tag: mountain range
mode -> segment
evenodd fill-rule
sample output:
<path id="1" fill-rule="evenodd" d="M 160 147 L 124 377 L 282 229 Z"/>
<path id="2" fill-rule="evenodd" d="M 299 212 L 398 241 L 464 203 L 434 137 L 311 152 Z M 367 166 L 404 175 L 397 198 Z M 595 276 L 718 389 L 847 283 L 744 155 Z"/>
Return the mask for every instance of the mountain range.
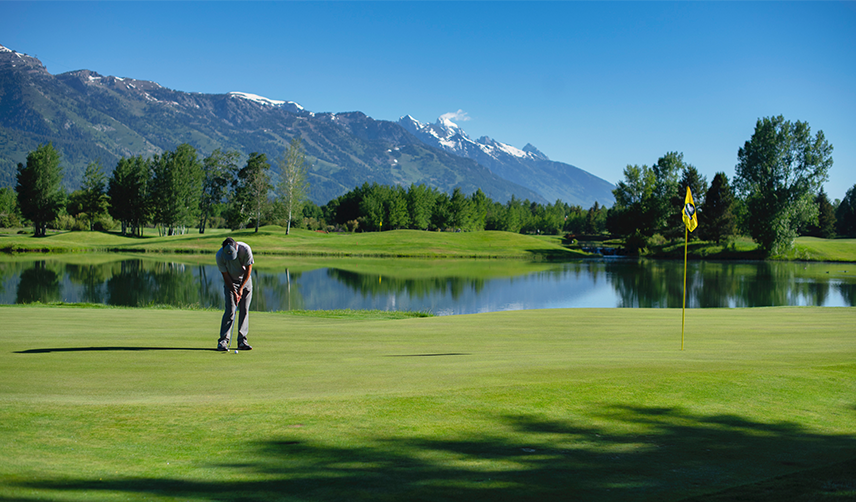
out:
<path id="1" fill-rule="evenodd" d="M 422 124 L 408 115 L 396 122 L 373 119 L 360 112 L 318 113 L 308 111 L 295 102 L 269 99 L 249 93 L 206 94 L 175 91 L 150 81 L 101 75 L 87 69 L 52 75 L 38 59 L 0 46 L 0 186 L 15 186 L 17 165 L 40 144 L 50 142 L 61 153 L 66 185 L 70 190 L 79 187 L 86 164 L 98 160 L 109 174 L 120 158 L 135 155 L 149 157 L 188 142 L 204 156 L 218 148 L 266 154 L 276 176 L 277 161 L 293 137 L 300 136 L 310 164 L 310 198 L 320 205 L 366 182 L 407 185 L 423 183 L 449 193 L 457 186 L 469 194 L 479 188 L 493 200 L 504 202 L 513 197 L 543 203 L 559 200 L 588 208 L 597 200 L 601 205 L 612 205 L 612 184 L 572 165 L 552 161 L 531 145 L 519 149 L 485 137 L 473 141 L 458 125 L 443 116 L 434 124 Z"/>

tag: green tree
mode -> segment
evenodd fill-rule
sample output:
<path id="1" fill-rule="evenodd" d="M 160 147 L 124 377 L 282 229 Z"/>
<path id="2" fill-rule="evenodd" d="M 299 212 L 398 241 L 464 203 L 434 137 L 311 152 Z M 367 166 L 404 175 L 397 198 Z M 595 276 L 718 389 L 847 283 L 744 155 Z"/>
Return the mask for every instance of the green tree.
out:
<path id="1" fill-rule="evenodd" d="M 735 188 L 740 195 L 745 198 L 748 217 L 746 221 L 749 233 L 766 254 L 783 252 L 791 247 L 800 227 L 816 217 L 816 206 L 813 199 L 823 183 L 828 179 L 828 172 L 833 163 L 832 154 L 833 147 L 826 140 L 821 130 L 813 138 L 808 123 L 799 121 L 792 123 L 781 116 L 762 118 L 757 121 L 753 135 L 738 152 L 738 163 L 736 167 Z"/>
<path id="2" fill-rule="evenodd" d="M 654 186 L 654 199 L 650 205 L 651 210 L 647 216 L 650 220 L 649 225 L 652 229 L 648 235 L 660 233 L 672 238 L 683 235 L 684 225 L 681 215 L 681 209 L 684 205 L 684 198 L 687 193 L 686 185 L 682 185 L 682 177 L 691 183 L 700 185 L 692 188 L 700 191 L 693 191 L 693 196 L 702 197 L 706 188 L 702 186 L 696 168 L 684 161 L 684 153 L 668 152 L 667 154 L 659 158 L 652 168 L 656 182 Z M 696 199 L 696 204 L 700 203 Z"/>
<path id="3" fill-rule="evenodd" d="M 271 189 L 269 170 L 270 166 L 264 154 L 252 152 L 246 164 L 238 173 L 235 194 L 238 212 L 240 216 L 241 226 L 245 224 L 248 216 L 255 216 L 255 231 L 258 232 L 263 210 L 268 202 L 268 195 Z"/>
<path id="4" fill-rule="evenodd" d="M 431 227 L 438 230 L 443 230 L 451 227 L 452 225 L 451 220 L 450 199 L 449 195 L 443 192 L 437 193 L 437 195 L 431 217 Z"/>
<path id="5" fill-rule="evenodd" d="M 110 215 L 116 220 L 121 221 L 121 230 L 123 235 L 129 232 L 133 235 L 142 236 L 143 227 L 149 222 L 151 209 L 148 195 L 151 183 L 152 170 L 150 161 L 140 156 L 119 159 L 108 184 L 108 194 L 111 203 L 109 209 Z"/>
<path id="6" fill-rule="evenodd" d="M 460 187 L 455 187 L 449 201 L 449 224 L 451 227 L 465 231 L 471 230 L 473 222 L 473 211 L 470 201 L 463 192 Z"/>
<path id="7" fill-rule="evenodd" d="M 92 231 L 94 222 L 97 218 L 107 213 L 109 206 L 109 197 L 106 192 L 107 184 L 107 179 L 100 162 L 93 162 L 86 166 L 81 190 L 82 192 L 81 209 L 87 216 L 89 224 L 89 230 Z"/>
<path id="8" fill-rule="evenodd" d="M 408 211 L 407 198 L 407 193 L 402 186 L 388 187 L 384 203 L 385 217 L 387 224 L 387 229 L 393 229 L 408 228 L 410 225 L 410 215 Z"/>
<path id="9" fill-rule="evenodd" d="M 563 227 L 563 231 L 573 234 L 581 234 L 585 232 L 587 221 L 589 211 L 584 211 L 582 207 L 575 205 L 569 207 L 566 214 L 566 219 Z M 601 224 L 601 230 L 606 229 L 606 218 L 608 213 L 606 209 L 602 207 L 600 209 L 602 221 Z"/>
<path id="10" fill-rule="evenodd" d="M 375 182 L 370 185 L 365 191 L 364 189 L 359 206 L 359 213 L 358 220 L 361 221 L 361 227 L 369 231 L 382 231 L 385 223 L 388 224 L 387 216 L 385 208 L 386 198 L 384 187 Z"/>
<path id="11" fill-rule="evenodd" d="M 734 196 L 725 173 L 720 172 L 715 175 L 711 184 L 704 196 L 704 204 L 700 206 L 698 214 L 700 235 L 703 239 L 715 241 L 719 243 L 736 233 L 736 217 L 734 213 Z"/>
<path id="12" fill-rule="evenodd" d="M 203 177 L 203 168 L 195 149 L 187 143 L 178 146 L 174 152 L 167 152 L 153 159 L 153 170 L 151 198 L 154 220 L 161 228 L 162 235 L 173 235 L 184 230 L 189 225 L 193 225 L 198 219 Z"/>
<path id="13" fill-rule="evenodd" d="M 656 183 L 656 173 L 646 165 L 627 165 L 624 170 L 624 179 L 620 180 L 612 192 L 615 198 L 615 202 L 608 212 L 606 222 L 609 232 L 625 237 L 635 233 L 641 235 L 652 236 L 656 230 L 653 215 L 656 210 L 654 202 L 654 195 Z"/>
<path id="14" fill-rule="evenodd" d="M 326 226 L 325 215 L 323 210 L 313 202 L 311 200 L 307 200 L 304 204 L 302 210 L 302 214 L 303 218 L 306 223 L 306 228 L 313 230 L 321 230 Z"/>
<path id="15" fill-rule="evenodd" d="M 203 160 L 203 179 L 200 203 L 199 233 L 203 234 L 210 218 L 215 215 L 215 209 L 225 201 L 230 183 L 234 180 L 238 171 L 238 159 L 241 155 L 236 151 L 222 151 L 219 147 Z"/>
<path id="16" fill-rule="evenodd" d="M 471 230 L 476 231 L 485 230 L 487 214 L 493 203 L 479 187 L 470 197 L 470 205 L 472 209 L 472 226 Z"/>
<path id="17" fill-rule="evenodd" d="M 700 174 L 695 166 L 688 164 L 684 164 L 682 170 L 677 192 L 673 196 L 670 206 L 672 212 L 670 215 L 670 224 L 663 234 L 671 238 L 679 237 L 684 227 L 681 208 L 683 208 L 686 195 L 686 187 L 690 188 L 696 208 L 703 206 L 705 197 L 708 190 L 708 185 L 706 177 Z M 689 235 L 690 239 L 700 239 L 700 232 L 695 232 Z"/>
<path id="18" fill-rule="evenodd" d="M 19 213 L 16 193 L 14 190 L 8 187 L 0 188 L 0 227 L 9 228 L 16 227 L 20 225 Z"/>
<path id="19" fill-rule="evenodd" d="M 850 237 L 856 237 L 856 185 L 855 185 L 848 190 L 836 209 L 836 228 L 838 234 Z"/>
<path id="20" fill-rule="evenodd" d="M 431 218 L 436 200 L 437 194 L 436 190 L 423 184 L 416 185 L 412 183 L 407 192 L 406 201 L 411 223 L 411 228 L 427 230 L 431 223 Z"/>
<path id="21" fill-rule="evenodd" d="M 818 217 L 818 235 L 823 238 L 828 239 L 834 238 L 836 233 L 835 231 L 836 223 L 835 209 L 829 199 L 822 187 L 815 200 L 817 205 Z"/>
<path id="22" fill-rule="evenodd" d="M 45 236 L 47 224 L 55 219 L 64 207 L 66 200 L 65 193 L 61 187 L 62 173 L 59 153 L 49 143 L 41 145 L 35 150 L 28 154 L 26 166 L 19 164 L 18 168 L 16 192 L 22 216 L 32 222 L 35 236 Z"/>
<path id="23" fill-rule="evenodd" d="M 596 235 L 601 233 L 605 229 L 606 211 L 596 200 L 592 207 L 588 211 L 585 216 L 584 231 L 587 235 Z"/>
<path id="24" fill-rule="evenodd" d="M 295 137 L 291 141 L 288 148 L 277 162 L 280 169 L 280 181 L 277 185 L 276 190 L 279 198 L 285 209 L 287 221 L 286 235 L 289 234 L 292 220 L 302 213 L 302 206 L 307 198 L 309 189 L 308 176 L 308 166 L 305 159 L 305 153 L 299 137 Z"/>

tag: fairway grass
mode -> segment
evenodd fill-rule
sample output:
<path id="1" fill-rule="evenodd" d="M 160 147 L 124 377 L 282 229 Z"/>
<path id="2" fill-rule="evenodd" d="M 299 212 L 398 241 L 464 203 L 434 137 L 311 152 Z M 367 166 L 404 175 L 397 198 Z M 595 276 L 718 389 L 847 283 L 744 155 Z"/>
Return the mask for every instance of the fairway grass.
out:
<path id="1" fill-rule="evenodd" d="M 0 430 L 4 439 L 0 467 L 0 500 L 200 500 L 618 500 L 854 500 L 856 489 L 856 308 L 688 309 L 683 352 L 680 309 L 563 309 L 385 320 L 378 315 L 252 313 L 250 340 L 253 352 L 213 352 L 220 313 L 212 311 L 26 306 L 1 306 L 0 317 L 8 344 L 0 352 Z"/>

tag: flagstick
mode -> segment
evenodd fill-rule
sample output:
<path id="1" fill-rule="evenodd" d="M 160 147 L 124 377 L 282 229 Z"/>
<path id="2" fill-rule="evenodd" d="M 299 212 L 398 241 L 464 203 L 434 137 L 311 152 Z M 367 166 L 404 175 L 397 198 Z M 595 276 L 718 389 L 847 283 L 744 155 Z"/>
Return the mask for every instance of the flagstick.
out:
<path id="1" fill-rule="evenodd" d="M 685 228 L 685 244 L 684 267 L 684 281 L 683 296 L 682 319 L 682 328 L 681 349 L 683 352 L 684 348 L 684 333 L 685 319 L 686 297 L 687 270 L 687 255 L 688 235 L 689 231 L 688 228 Z"/>

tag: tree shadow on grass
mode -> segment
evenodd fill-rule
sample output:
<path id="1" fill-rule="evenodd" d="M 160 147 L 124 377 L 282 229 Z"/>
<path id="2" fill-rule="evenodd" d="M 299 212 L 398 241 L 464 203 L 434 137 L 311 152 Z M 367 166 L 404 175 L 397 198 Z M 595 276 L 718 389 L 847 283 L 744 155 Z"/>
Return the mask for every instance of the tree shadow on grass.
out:
<path id="1" fill-rule="evenodd" d="M 675 408 L 603 406 L 587 423 L 577 420 L 547 420 L 537 415 L 507 415 L 493 418 L 493 431 L 470 437 L 398 437 L 380 434 L 356 447 L 325 444 L 296 435 L 264 440 L 247 446 L 250 462 L 208 465 L 230 480 L 216 481 L 171 478 L 39 479 L 18 482 L 14 487 L 36 489 L 55 499 L 82 495 L 116 495 L 226 501 L 312 500 L 600 500 L 716 500 L 853 500 L 856 472 L 847 469 L 856 463 L 856 435 L 817 434 L 791 422 L 764 423 L 733 415 L 700 416 Z M 770 480 L 785 479 L 770 486 Z"/>

